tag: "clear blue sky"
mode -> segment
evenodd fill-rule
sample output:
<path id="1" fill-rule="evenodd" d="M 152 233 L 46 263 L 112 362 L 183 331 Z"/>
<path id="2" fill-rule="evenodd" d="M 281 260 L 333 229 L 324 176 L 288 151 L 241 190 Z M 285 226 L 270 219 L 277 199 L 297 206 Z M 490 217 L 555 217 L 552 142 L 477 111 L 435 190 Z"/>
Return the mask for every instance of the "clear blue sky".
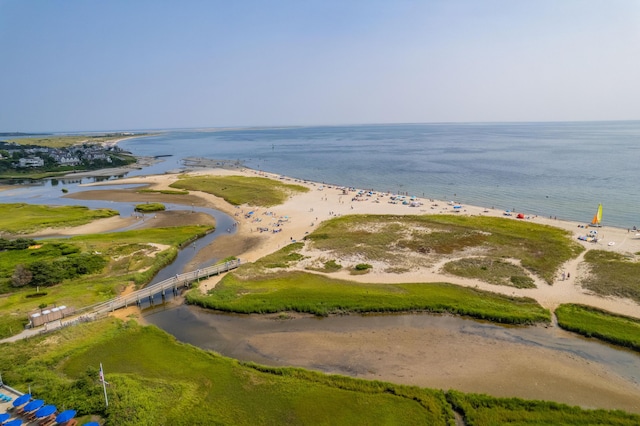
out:
<path id="1" fill-rule="evenodd" d="M 374 123 L 624 120 L 640 120 L 640 0 L 450 0 L 428 1 L 328 0 L 218 1 L 68 0 L 50 1 L 0 0 L 0 131 L 68 131 L 161 128 Z"/>

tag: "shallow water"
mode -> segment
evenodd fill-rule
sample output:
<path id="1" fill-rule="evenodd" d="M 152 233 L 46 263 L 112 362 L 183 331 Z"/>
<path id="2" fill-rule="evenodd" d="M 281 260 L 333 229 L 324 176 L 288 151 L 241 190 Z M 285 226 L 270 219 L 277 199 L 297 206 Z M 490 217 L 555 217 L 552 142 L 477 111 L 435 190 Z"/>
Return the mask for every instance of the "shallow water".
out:
<path id="1" fill-rule="evenodd" d="M 195 307 L 164 305 L 144 310 L 145 320 L 167 331 L 179 340 L 236 359 L 274 366 L 295 366 L 356 377 L 438 388 L 453 388 L 469 392 L 480 392 L 496 395 L 551 400 L 589 407 L 614 408 L 640 412 L 640 358 L 638 354 L 577 336 L 557 328 L 533 327 L 506 327 L 457 317 L 423 314 L 395 315 L 354 315 L 319 318 L 306 316 L 283 320 L 273 316 L 219 314 Z"/>

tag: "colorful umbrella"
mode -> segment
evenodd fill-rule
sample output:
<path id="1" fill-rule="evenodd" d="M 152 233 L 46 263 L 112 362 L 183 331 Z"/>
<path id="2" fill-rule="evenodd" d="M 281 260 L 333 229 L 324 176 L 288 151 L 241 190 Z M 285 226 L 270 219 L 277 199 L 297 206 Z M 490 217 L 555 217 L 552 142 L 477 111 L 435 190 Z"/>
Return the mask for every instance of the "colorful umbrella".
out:
<path id="1" fill-rule="evenodd" d="M 31 398 L 31 394 L 24 394 L 20 396 L 13 401 L 13 406 L 16 407 L 17 407 L 24 404 L 30 400 Z"/>
<path id="2" fill-rule="evenodd" d="M 46 417 L 54 413 L 57 409 L 55 405 L 46 405 L 37 410 L 36 414 L 35 412 L 35 417 L 38 418 Z"/>
<path id="3" fill-rule="evenodd" d="M 44 401 L 40 399 L 36 399 L 31 401 L 25 406 L 23 410 L 26 414 L 26 412 L 31 412 L 38 409 L 39 408 L 43 405 L 44 405 Z"/>
<path id="4" fill-rule="evenodd" d="M 3 413 L 1 414 L 0 415 L 0 424 L 3 423 L 11 417 L 12 416 L 8 413 Z"/>
<path id="5" fill-rule="evenodd" d="M 76 411 L 74 410 L 66 410 L 59 414 L 56 418 L 56 423 L 62 423 L 66 422 L 71 419 L 76 415 Z"/>
<path id="6" fill-rule="evenodd" d="M 20 419 L 14 419 L 4 424 L 3 426 L 21 426 L 22 424 L 22 420 Z"/>

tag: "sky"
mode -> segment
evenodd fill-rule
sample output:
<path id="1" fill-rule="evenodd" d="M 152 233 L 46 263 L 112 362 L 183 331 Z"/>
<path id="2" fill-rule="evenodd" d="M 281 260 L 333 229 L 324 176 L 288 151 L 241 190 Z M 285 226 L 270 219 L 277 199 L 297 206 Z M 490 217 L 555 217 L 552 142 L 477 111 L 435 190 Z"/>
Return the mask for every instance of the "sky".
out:
<path id="1" fill-rule="evenodd" d="M 347 0 L 241 0 L 237 1 L 87 0 L 0 0 L 0 132 L 93 131 L 215 127 L 393 123 L 567 121 L 640 120 L 640 1 L 632 0 Z"/>

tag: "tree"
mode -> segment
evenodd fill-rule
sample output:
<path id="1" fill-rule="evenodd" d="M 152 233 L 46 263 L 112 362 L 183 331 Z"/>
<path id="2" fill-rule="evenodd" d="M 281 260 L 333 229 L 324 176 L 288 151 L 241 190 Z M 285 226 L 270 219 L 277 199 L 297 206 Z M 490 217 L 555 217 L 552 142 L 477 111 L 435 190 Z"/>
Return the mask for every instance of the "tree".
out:
<path id="1" fill-rule="evenodd" d="M 30 270 L 23 265 L 19 263 L 16 267 L 12 276 L 12 285 L 15 287 L 21 287 L 26 285 L 30 283 L 32 279 L 32 274 Z"/>
<path id="2" fill-rule="evenodd" d="M 38 261 L 29 265 L 29 269 L 32 274 L 32 278 L 30 284 L 33 286 L 51 286 L 59 283 L 64 279 L 65 275 L 64 269 L 60 267 L 59 262 L 48 263 L 43 261 Z"/>

